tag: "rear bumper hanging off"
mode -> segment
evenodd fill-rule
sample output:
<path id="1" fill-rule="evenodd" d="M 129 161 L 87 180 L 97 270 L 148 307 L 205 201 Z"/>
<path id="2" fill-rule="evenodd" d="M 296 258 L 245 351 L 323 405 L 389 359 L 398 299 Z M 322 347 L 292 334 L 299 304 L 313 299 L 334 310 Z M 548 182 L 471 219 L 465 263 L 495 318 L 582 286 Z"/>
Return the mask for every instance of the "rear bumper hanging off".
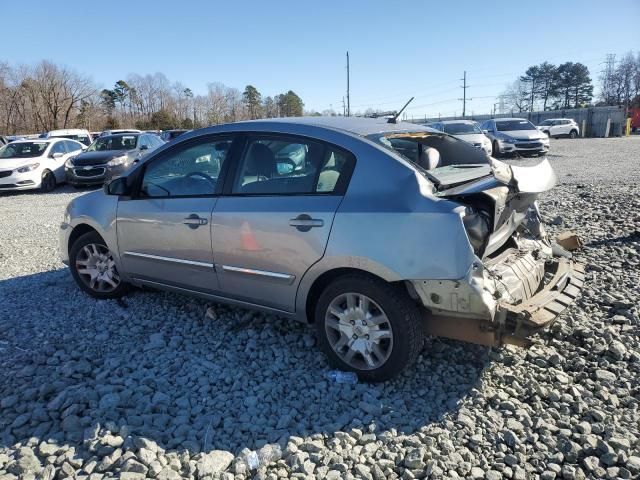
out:
<path id="1" fill-rule="evenodd" d="M 529 337 L 535 333 L 551 325 L 555 320 L 579 295 L 584 282 L 584 265 L 567 258 L 556 258 L 545 266 L 545 276 L 553 275 L 539 292 L 522 302 L 515 305 L 504 302 L 498 302 L 493 320 L 429 314 L 425 315 L 425 330 L 427 334 L 456 339 L 489 346 L 508 344 L 527 346 L 531 344 Z"/>

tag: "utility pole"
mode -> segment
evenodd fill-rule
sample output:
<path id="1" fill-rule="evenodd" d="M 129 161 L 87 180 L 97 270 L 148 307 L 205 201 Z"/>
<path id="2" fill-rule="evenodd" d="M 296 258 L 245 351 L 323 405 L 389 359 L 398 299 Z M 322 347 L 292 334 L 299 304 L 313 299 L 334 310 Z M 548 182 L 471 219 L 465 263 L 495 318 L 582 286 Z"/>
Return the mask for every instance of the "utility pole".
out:
<path id="1" fill-rule="evenodd" d="M 463 98 L 458 100 L 462 100 L 463 103 L 462 116 L 464 119 L 466 112 L 466 100 L 467 102 L 466 95 L 466 91 L 468 87 L 467 83 L 466 82 L 466 71 L 464 71 L 463 79 L 461 79 L 463 82 L 462 89 L 463 87 Z"/>
<path id="2" fill-rule="evenodd" d="M 346 54 L 347 64 L 347 91 L 346 93 L 347 99 L 346 116 L 350 116 L 350 72 L 349 57 L 349 53 L 348 50 Z"/>

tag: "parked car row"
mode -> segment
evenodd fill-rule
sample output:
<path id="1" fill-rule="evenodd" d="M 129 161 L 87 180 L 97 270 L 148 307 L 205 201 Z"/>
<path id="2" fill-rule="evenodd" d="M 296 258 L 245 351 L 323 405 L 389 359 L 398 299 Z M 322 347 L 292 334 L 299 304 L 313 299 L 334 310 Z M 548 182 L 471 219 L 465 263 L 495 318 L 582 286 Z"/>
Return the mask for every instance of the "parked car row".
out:
<path id="1" fill-rule="evenodd" d="M 41 138 L 17 140 L 0 147 L 0 191 L 36 189 L 48 191 L 65 182 L 75 186 L 97 185 L 124 172 L 148 153 L 166 143 L 157 135 L 125 130 L 125 132 L 104 134 L 87 146 L 86 139 L 90 134 L 85 131 L 59 130 L 50 132 Z"/>
<path id="2" fill-rule="evenodd" d="M 533 154 L 541 155 L 549 151 L 549 138 L 557 138 L 562 137 L 577 138 L 580 134 L 580 128 L 574 120 L 565 118 L 549 119 L 536 126 L 526 119 L 520 118 L 498 118 L 484 121 L 481 125 L 471 120 L 453 120 L 433 122 L 426 125 L 443 132 L 448 133 L 469 143 L 495 157 L 512 154 L 528 155 Z"/>

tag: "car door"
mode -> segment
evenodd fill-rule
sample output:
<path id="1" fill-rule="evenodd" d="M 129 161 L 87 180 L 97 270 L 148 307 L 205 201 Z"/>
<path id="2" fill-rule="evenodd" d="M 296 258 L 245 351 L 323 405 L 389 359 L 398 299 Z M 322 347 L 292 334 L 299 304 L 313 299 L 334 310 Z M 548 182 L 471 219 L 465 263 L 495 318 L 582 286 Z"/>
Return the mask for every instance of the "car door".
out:
<path id="1" fill-rule="evenodd" d="M 307 138 L 278 134 L 253 134 L 245 141 L 242 155 L 225 185 L 225 195 L 219 199 L 214 211 L 213 248 L 220 287 L 225 296 L 241 301 L 266 306 L 288 312 L 294 312 L 296 291 L 303 274 L 323 256 L 336 210 L 343 198 L 355 161 L 353 155 L 337 147 Z"/>
<path id="2" fill-rule="evenodd" d="M 232 135 L 200 137 L 180 143 L 148 160 L 142 168 L 139 186 L 131 197 L 118 199 L 117 226 L 118 247 L 124 271 L 135 279 L 151 284 L 161 284 L 194 291 L 213 293 L 219 289 L 211 244 L 211 216 L 221 190 L 224 173 L 233 142 Z"/>
<path id="3" fill-rule="evenodd" d="M 64 164 L 70 155 L 66 147 L 66 141 L 63 140 L 58 141 L 52 146 L 48 155 L 47 168 L 52 171 L 58 183 L 63 182 L 65 179 Z"/>

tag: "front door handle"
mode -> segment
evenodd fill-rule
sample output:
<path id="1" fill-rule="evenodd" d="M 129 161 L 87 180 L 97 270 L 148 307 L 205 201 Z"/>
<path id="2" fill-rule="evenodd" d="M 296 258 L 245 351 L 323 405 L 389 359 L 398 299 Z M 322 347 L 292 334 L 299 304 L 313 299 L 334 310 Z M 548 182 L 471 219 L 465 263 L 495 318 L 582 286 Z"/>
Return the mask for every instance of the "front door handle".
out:
<path id="1" fill-rule="evenodd" d="M 309 231 L 312 227 L 321 227 L 324 225 L 324 221 L 321 219 L 313 219 L 310 215 L 306 214 L 300 214 L 295 218 L 289 220 L 289 225 L 294 227 L 300 231 L 305 232 Z"/>
<path id="2" fill-rule="evenodd" d="M 184 219 L 183 223 L 193 229 L 195 229 L 199 227 L 200 226 L 206 225 L 208 224 L 208 220 L 204 218 L 199 217 L 197 214 L 192 214 L 188 216 L 188 217 Z"/>

